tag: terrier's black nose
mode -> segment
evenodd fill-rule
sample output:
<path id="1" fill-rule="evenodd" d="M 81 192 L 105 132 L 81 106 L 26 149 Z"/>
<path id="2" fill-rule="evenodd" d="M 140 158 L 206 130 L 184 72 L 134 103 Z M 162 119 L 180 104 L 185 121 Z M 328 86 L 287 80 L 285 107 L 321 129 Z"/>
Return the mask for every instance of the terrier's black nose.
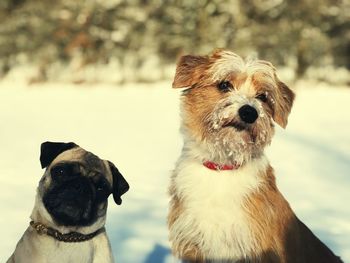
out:
<path id="1" fill-rule="evenodd" d="M 253 107 L 249 105 L 245 105 L 241 107 L 238 112 L 240 117 L 243 122 L 250 124 L 254 123 L 258 117 L 258 113 L 256 109 Z"/>

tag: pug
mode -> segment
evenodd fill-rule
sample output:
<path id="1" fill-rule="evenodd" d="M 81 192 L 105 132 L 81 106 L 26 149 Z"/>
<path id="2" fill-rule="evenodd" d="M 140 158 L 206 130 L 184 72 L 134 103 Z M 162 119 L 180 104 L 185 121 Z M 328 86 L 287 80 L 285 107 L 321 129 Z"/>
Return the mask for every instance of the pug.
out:
<path id="1" fill-rule="evenodd" d="M 6 263 L 60 263 L 70 262 L 85 263 L 107 263 L 114 262 L 110 244 L 105 228 L 107 204 L 108 197 L 111 193 L 116 204 L 121 205 L 122 201 L 121 196 L 128 191 L 129 185 L 113 163 L 109 161 L 101 159 L 92 153 L 85 150 L 74 143 L 44 142 L 41 146 L 40 160 L 42 168 L 46 168 L 45 172 L 39 183 L 29 226 L 18 243 L 14 252 Z"/>

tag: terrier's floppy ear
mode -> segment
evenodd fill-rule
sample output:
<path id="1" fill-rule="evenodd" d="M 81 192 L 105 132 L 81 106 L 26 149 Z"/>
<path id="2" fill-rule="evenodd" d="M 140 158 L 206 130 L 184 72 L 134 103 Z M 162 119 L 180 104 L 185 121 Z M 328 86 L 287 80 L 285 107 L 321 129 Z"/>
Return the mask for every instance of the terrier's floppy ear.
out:
<path id="1" fill-rule="evenodd" d="M 121 205 L 122 201 L 121 196 L 129 190 L 129 185 L 128 183 L 112 162 L 108 161 L 109 165 L 113 178 L 113 191 L 112 189 L 113 194 L 113 198 L 116 204 Z"/>
<path id="2" fill-rule="evenodd" d="M 201 78 L 208 66 L 209 62 L 209 58 L 205 56 L 201 56 L 185 55 L 187 56 L 182 56 L 177 64 L 176 72 L 172 86 L 174 88 L 183 88 L 190 87 L 195 84 L 199 82 Z"/>
<path id="3" fill-rule="evenodd" d="M 48 166 L 60 153 L 78 146 L 75 143 L 71 142 L 67 143 L 57 142 L 50 142 L 48 141 L 41 144 L 41 152 L 40 157 L 41 167 L 44 168 Z"/>
<path id="4" fill-rule="evenodd" d="M 286 128 L 288 121 L 288 117 L 291 111 L 291 110 L 295 96 L 294 92 L 284 83 L 280 81 L 278 81 L 278 89 L 279 95 L 277 101 L 276 99 L 276 104 L 273 116 L 274 121 L 283 128 Z"/>

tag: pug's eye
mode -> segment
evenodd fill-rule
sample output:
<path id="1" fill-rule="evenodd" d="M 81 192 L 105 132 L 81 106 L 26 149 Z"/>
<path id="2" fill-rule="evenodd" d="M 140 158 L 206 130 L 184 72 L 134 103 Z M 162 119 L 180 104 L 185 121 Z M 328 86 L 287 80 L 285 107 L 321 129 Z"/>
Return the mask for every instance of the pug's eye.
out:
<path id="1" fill-rule="evenodd" d="M 96 193 L 96 197 L 98 201 L 102 201 L 106 200 L 111 193 L 111 190 L 107 181 L 101 178 L 95 183 Z"/>
<path id="2" fill-rule="evenodd" d="M 65 165 L 58 165 L 54 167 L 51 170 L 51 175 L 54 176 L 63 176 L 69 174 L 69 172 L 71 169 Z"/>
<path id="3" fill-rule="evenodd" d="M 95 190 L 99 191 L 103 191 L 107 188 L 105 183 L 104 183 L 97 185 L 97 189 Z"/>
<path id="4" fill-rule="evenodd" d="M 228 81 L 224 81 L 220 82 L 217 86 L 219 90 L 223 92 L 227 92 L 231 90 L 233 88 L 232 84 Z"/>
<path id="5" fill-rule="evenodd" d="M 67 177 L 72 178 L 79 175 L 80 171 L 80 167 L 79 164 L 73 163 L 60 163 L 51 168 L 50 172 L 52 177 L 55 178 Z"/>
<path id="6" fill-rule="evenodd" d="M 101 179 L 97 181 L 96 184 L 96 191 L 108 192 L 109 190 L 109 184 L 105 181 L 107 180 Z"/>
<path id="7" fill-rule="evenodd" d="M 257 94 L 256 98 L 261 101 L 265 103 L 266 101 L 267 103 L 268 97 L 267 99 L 267 94 L 266 93 L 262 93 L 258 95 Z"/>

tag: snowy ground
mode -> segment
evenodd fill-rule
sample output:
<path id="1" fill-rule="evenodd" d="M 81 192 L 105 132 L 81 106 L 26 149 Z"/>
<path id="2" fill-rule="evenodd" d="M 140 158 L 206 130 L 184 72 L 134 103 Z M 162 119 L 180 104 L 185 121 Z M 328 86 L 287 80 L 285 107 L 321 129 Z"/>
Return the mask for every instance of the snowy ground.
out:
<path id="1" fill-rule="evenodd" d="M 111 202 L 108 210 L 107 231 L 111 240 L 115 257 L 119 263 L 151 263 L 174 262 L 169 253 L 165 220 L 168 200 L 166 192 L 170 173 L 182 146 L 182 140 L 178 131 L 179 125 L 178 100 L 179 92 L 171 89 L 170 82 L 144 85 L 130 85 L 118 88 L 110 85 L 79 85 L 47 84 L 27 87 L 21 83 L 3 82 L 0 86 L 0 198 L 1 218 L 0 262 L 4 262 L 12 252 L 16 244 L 29 222 L 29 216 L 33 205 L 36 185 L 43 172 L 40 168 L 39 159 L 39 149 L 41 142 L 48 140 L 57 141 L 73 141 L 103 158 L 112 160 L 128 180 L 132 189 L 125 195 L 123 205 L 118 207 Z M 278 129 L 272 145 L 267 152 L 270 159 L 277 172 L 278 186 L 300 218 L 328 245 L 347 262 L 350 262 L 350 149 L 350 89 L 318 86 L 303 83 L 297 90 L 297 99 L 286 131 Z M 314 86 L 307 89 L 303 86 Z"/>

